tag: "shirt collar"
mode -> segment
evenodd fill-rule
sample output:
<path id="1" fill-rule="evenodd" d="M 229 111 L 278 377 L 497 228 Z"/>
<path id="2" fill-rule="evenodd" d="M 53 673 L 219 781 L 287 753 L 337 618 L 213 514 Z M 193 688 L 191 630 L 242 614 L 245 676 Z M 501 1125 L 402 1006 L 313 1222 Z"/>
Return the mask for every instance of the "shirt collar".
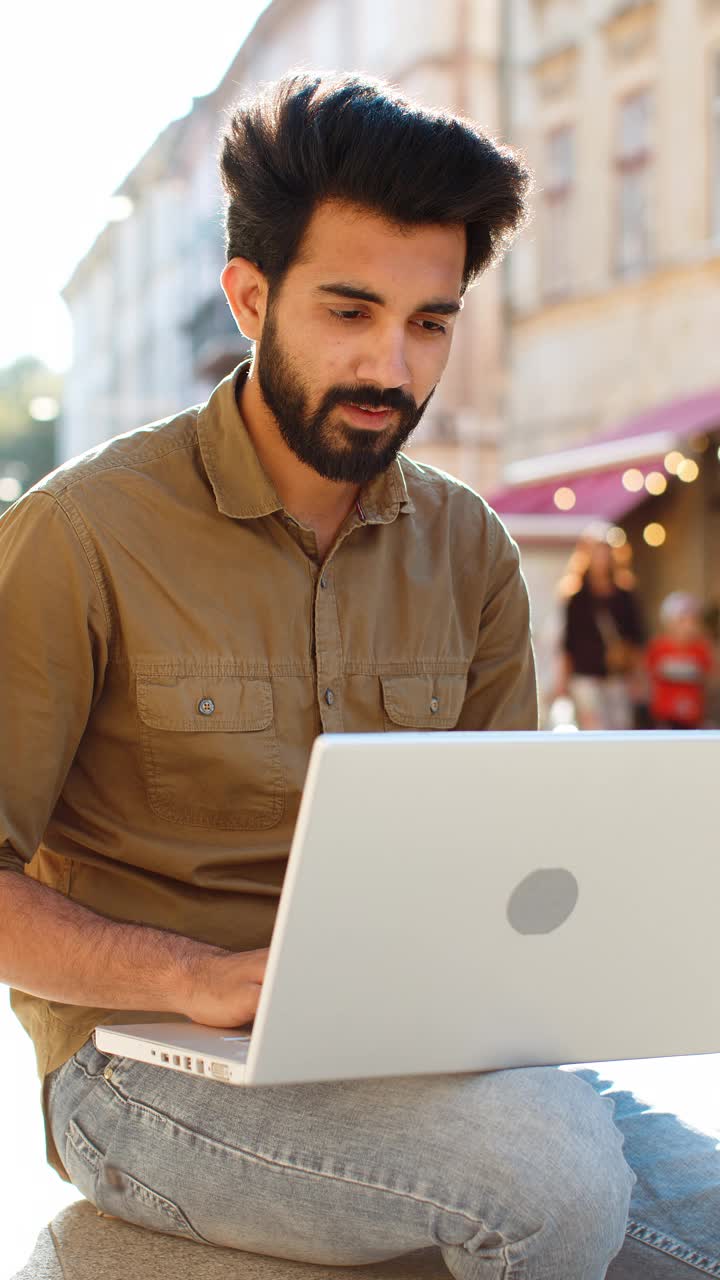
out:
<path id="1" fill-rule="evenodd" d="M 200 410 L 197 427 L 200 451 L 219 511 L 224 515 L 240 519 L 258 518 L 283 509 L 282 503 L 270 479 L 261 464 L 239 410 L 236 395 L 238 385 L 247 375 L 251 363 L 245 359 L 220 383 Z M 389 523 L 395 520 L 400 511 L 410 513 L 416 509 L 409 495 L 400 455 L 387 469 L 371 481 L 360 493 L 360 502 L 366 523 Z"/>

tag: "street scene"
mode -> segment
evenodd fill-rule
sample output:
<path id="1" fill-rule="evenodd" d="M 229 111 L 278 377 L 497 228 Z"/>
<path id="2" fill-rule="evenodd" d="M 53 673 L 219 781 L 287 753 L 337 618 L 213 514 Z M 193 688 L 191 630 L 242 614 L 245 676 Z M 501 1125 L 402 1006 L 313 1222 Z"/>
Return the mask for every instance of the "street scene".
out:
<path id="1" fill-rule="evenodd" d="M 44 114 L 54 98 L 68 154 L 44 185 L 65 192 L 52 246 L 44 238 L 53 218 L 21 137 L 11 151 L 18 191 L 26 181 L 31 195 L 10 202 L 4 277 L 16 284 L 0 339 L 0 519 L 45 475 L 112 439 L 204 403 L 254 350 L 219 284 L 227 259 L 218 142 L 235 102 L 298 67 L 378 77 L 423 107 L 474 122 L 531 175 L 527 218 L 504 256 L 477 275 L 463 295 L 447 367 L 402 451 L 413 462 L 458 480 L 496 512 L 517 552 L 528 597 L 541 729 L 572 732 L 720 730 L 720 224 L 720 2 L 673 0 L 409 0 L 259 0 L 242 8 L 213 0 L 202 20 L 208 35 L 167 33 L 172 11 L 163 4 L 138 56 L 130 28 L 124 37 L 125 76 L 108 70 L 108 97 L 132 94 L 135 119 L 119 110 L 95 136 L 83 118 L 105 111 L 101 43 L 60 78 L 49 57 L 39 78 Z M 47 1164 L 35 1052 L 0 983 L 0 1087 L 4 1155 L 0 1165 L 0 1280 L 14 1280 L 44 1225 L 80 1195 Z M 586 1064 L 647 1104 L 720 1141 L 720 1053 L 711 1055 Z M 433 686 L 427 721 L 394 719 L 387 692 L 381 727 L 429 727 L 442 702 Z M 209 730 L 216 703 L 199 685 L 192 706 Z M 26 76 L 34 38 L 29 28 L 18 38 L 17 67 Z M 351 404 L 353 425 L 399 405 Z M 332 681 L 324 691 L 323 728 L 334 730 Z M 351 319 L 368 300 L 346 292 L 342 315 Z M 142 727 L 145 744 L 165 713 L 152 708 Z M 27 98 L 28 128 L 37 133 L 44 116 Z M 90 24 L 92 9 L 77 1 L 75 22 Z M 642 998 L 642 959 L 628 986 Z M 57 41 L 65 38 L 64 18 L 55 15 Z M 598 803 L 613 804 L 598 778 Z M 257 864 L 272 855 L 270 837 Z"/>

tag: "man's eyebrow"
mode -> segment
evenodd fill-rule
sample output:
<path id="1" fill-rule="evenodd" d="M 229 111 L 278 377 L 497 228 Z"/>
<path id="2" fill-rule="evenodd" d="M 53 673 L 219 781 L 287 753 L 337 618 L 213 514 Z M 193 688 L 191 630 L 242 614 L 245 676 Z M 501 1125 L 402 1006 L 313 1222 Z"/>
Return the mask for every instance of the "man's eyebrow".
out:
<path id="1" fill-rule="evenodd" d="M 458 301 L 447 299 L 433 299 L 422 304 L 416 308 L 416 312 L 427 312 L 450 316 L 458 313 L 462 308 L 463 304 L 462 300 Z"/>
<path id="2" fill-rule="evenodd" d="M 385 298 L 371 290 L 344 282 L 333 282 L 318 286 L 318 291 L 355 300 L 365 301 L 379 305 L 385 305 Z"/>
<path id="3" fill-rule="evenodd" d="M 364 301 L 378 305 L 385 305 L 385 299 L 374 291 L 346 282 L 333 282 L 317 286 L 317 291 L 354 300 Z M 462 308 L 462 301 L 457 301 L 450 299 L 436 298 L 422 303 L 413 310 L 417 312 L 427 312 L 449 316 L 458 313 Z"/>

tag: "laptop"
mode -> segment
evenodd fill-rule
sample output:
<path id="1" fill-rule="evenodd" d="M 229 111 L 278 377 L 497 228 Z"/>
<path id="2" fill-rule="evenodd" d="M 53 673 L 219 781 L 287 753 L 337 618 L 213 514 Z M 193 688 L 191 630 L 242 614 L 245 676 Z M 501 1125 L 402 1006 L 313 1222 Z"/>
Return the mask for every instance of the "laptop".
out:
<path id="1" fill-rule="evenodd" d="M 323 735 L 314 742 L 275 925 L 259 1007 L 252 1027 L 219 1029 L 186 1022 L 97 1027 L 94 1040 L 101 1051 L 232 1084 L 259 1085 L 392 1075 L 459 1072 L 720 1052 L 719 826 L 720 732 L 454 733 Z"/>

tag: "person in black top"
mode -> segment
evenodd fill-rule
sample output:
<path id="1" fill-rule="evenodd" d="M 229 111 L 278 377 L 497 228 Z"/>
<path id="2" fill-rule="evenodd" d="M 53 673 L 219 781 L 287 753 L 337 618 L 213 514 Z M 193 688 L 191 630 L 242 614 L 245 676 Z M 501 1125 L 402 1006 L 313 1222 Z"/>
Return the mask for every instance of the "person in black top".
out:
<path id="1" fill-rule="evenodd" d="M 561 665 L 557 696 L 570 696 L 573 700 L 578 727 L 582 729 L 630 729 L 633 723 L 633 703 L 631 688 L 641 670 L 642 652 L 646 637 L 639 600 L 630 582 L 623 583 L 623 571 L 618 568 L 612 548 L 604 538 L 594 535 L 581 540 L 576 557 L 582 557 L 584 564 L 579 586 L 566 602 L 562 642 Z"/>

